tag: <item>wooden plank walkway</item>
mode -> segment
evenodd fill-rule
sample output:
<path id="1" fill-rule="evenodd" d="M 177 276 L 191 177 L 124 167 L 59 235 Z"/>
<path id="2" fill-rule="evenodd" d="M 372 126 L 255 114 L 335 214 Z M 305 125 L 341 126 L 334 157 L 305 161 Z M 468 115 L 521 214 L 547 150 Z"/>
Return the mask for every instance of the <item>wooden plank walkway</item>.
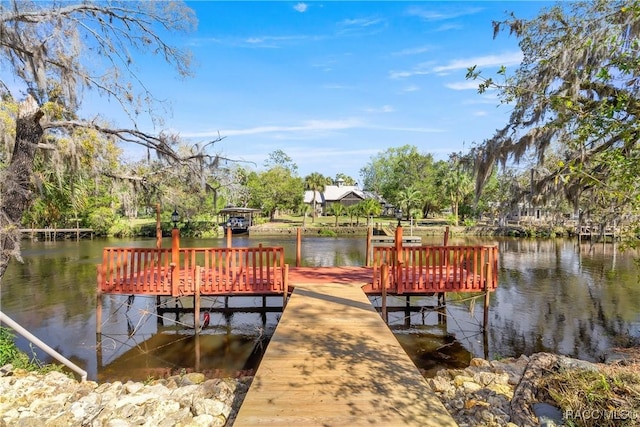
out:
<path id="1" fill-rule="evenodd" d="M 400 426 L 453 426 L 457 425 L 376 311 L 361 288 L 362 283 L 297 284 L 292 294 L 238 414 L 234 426 L 274 425 L 291 426 L 338 426 L 371 425 Z"/>

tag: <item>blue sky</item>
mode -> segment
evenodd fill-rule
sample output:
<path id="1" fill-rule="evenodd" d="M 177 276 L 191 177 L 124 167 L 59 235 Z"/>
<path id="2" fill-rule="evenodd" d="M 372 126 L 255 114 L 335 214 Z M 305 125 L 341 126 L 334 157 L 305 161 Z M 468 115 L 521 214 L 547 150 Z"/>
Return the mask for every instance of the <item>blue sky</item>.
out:
<path id="1" fill-rule="evenodd" d="M 197 32 L 175 38 L 173 42 L 190 48 L 193 53 L 195 77 L 185 80 L 143 68 L 145 82 L 159 98 L 170 101 L 172 110 L 164 125 L 191 142 L 207 142 L 219 134 L 226 138 L 215 146 L 216 151 L 230 158 L 254 162 L 259 170 L 270 152 L 282 149 L 298 166 L 301 177 L 315 171 L 332 177 L 341 172 L 360 180 L 359 171 L 376 154 L 389 148 L 409 144 L 440 159 L 481 142 L 506 123 L 510 112 L 509 105 L 499 106 L 495 93 L 477 94 L 477 82 L 465 81 L 466 68 L 475 64 L 490 76 L 502 65 L 514 70 L 522 57 L 515 38 L 503 32 L 494 41 L 492 21 L 504 19 L 511 10 L 519 17 L 532 17 L 552 3 L 530 1 L 364 2 L 311 1 L 307 2 L 202 2 L 187 2 L 196 12 L 199 22 Z"/>

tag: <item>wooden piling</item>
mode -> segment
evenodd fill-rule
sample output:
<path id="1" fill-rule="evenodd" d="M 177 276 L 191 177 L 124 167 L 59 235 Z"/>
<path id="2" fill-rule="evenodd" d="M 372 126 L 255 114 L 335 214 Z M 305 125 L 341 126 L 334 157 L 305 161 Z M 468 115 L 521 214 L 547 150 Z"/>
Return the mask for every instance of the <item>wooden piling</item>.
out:
<path id="1" fill-rule="evenodd" d="M 288 290 L 289 284 L 288 280 L 289 274 L 289 264 L 285 264 L 284 266 L 283 279 L 282 281 L 283 285 L 283 303 L 282 307 L 284 312 L 287 303 L 288 295 Z"/>
<path id="2" fill-rule="evenodd" d="M 200 293 L 202 272 L 202 267 L 198 265 L 195 267 L 194 278 L 194 329 L 197 335 L 200 331 L 200 316 L 199 318 L 201 303 L 201 297 Z"/>
<path id="3" fill-rule="evenodd" d="M 172 232 L 172 240 L 171 267 L 172 268 L 171 275 L 171 282 L 172 296 L 179 296 L 179 276 L 180 266 L 179 253 L 180 249 L 179 234 L 180 236 L 179 229 L 173 227 Z"/>
<path id="4" fill-rule="evenodd" d="M 226 239 L 226 246 L 227 248 L 231 248 L 232 246 L 232 232 L 231 227 L 229 227 L 227 228 Z"/>
<path id="5" fill-rule="evenodd" d="M 493 276 L 491 261 L 493 257 L 489 257 L 490 261 L 487 262 L 485 282 L 484 297 L 484 301 L 483 324 L 483 331 L 487 331 L 488 326 L 489 316 L 490 296 L 489 285 Z"/>
<path id="6" fill-rule="evenodd" d="M 381 287 L 382 285 L 381 296 L 382 300 L 381 305 L 381 313 L 384 321 L 388 324 L 387 303 L 387 289 L 389 282 L 389 267 L 386 263 L 381 266 Z"/>
<path id="7" fill-rule="evenodd" d="M 296 230 L 296 267 L 300 267 L 301 265 L 301 228 L 298 227 Z"/>
<path id="8" fill-rule="evenodd" d="M 395 231 L 395 242 L 396 260 L 395 265 L 396 285 L 398 294 L 400 294 L 402 287 L 402 275 L 403 253 L 403 230 L 401 226 L 398 226 Z"/>
<path id="9" fill-rule="evenodd" d="M 449 226 L 446 226 L 445 230 L 443 246 L 448 246 L 450 230 Z"/>
<path id="10" fill-rule="evenodd" d="M 98 284 L 96 292 L 96 334 L 99 335 L 102 333 L 102 311 L 103 303 L 102 290 L 100 284 L 104 282 L 105 280 L 104 276 L 105 272 L 105 268 L 104 264 L 102 264 L 97 266 L 97 276 Z"/>
<path id="11" fill-rule="evenodd" d="M 367 229 L 366 251 L 366 255 L 365 266 L 370 267 L 371 265 L 372 240 L 373 231 L 373 227 L 369 226 Z"/>

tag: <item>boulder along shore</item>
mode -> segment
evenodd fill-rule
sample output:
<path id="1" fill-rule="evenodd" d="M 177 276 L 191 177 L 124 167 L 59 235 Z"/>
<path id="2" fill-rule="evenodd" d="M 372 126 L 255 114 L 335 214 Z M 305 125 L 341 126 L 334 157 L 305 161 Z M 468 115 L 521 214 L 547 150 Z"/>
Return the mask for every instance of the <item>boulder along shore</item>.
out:
<path id="1" fill-rule="evenodd" d="M 85 426 L 97 427 L 156 426 L 163 427 L 232 426 L 236 415 L 251 383 L 252 377 L 208 379 L 202 373 L 190 373 L 142 382 L 116 382 L 99 384 L 92 381 L 79 382 L 61 372 L 37 373 L 16 369 L 8 365 L 0 368 L 0 426 L 36 426 L 40 427 Z M 598 369 L 598 364 L 546 353 L 537 353 L 530 357 L 524 356 L 491 361 L 474 357 L 466 369 L 444 369 L 426 380 L 460 426 L 513 426 L 562 425 L 562 413 L 552 408 L 550 417 L 534 412 L 533 407 L 537 402 L 535 382 L 554 366 L 569 369 Z"/>

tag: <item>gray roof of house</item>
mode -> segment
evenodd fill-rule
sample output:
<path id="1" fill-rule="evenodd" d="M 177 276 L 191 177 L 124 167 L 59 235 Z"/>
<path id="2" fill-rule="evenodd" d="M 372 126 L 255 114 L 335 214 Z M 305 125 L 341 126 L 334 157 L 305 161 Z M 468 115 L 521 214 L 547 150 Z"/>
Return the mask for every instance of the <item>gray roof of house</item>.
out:
<path id="1" fill-rule="evenodd" d="M 325 185 L 324 197 L 326 201 L 337 201 L 342 199 L 349 194 L 352 193 L 363 199 L 365 198 L 364 192 L 356 186 L 345 186 Z"/>
<path id="2" fill-rule="evenodd" d="M 333 202 L 341 200 L 348 195 L 352 193 L 361 198 L 364 199 L 372 198 L 382 203 L 386 204 L 386 201 L 380 196 L 373 192 L 361 190 L 358 186 L 347 186 L 343 185 L 339 186 L 331 185 L 326 185 L 324 192 L 320 192 L 316 191 L 316 203 L 321 204 L 328 202 Z M 313 199 L 313 193 L 310 189 L 304 192 L 304 203 L 311 204 Z"/>
<path id="3" fill-rule="evenodd" d="M 312 204 L 313 200 L 313 191 L 309 190 L 306 190 L 304 194 L 304 203 Z M 324 203 L 323 193 L 316 191 L 316 199 L 315 197 L 316 203 L 320 204 Z"/>

